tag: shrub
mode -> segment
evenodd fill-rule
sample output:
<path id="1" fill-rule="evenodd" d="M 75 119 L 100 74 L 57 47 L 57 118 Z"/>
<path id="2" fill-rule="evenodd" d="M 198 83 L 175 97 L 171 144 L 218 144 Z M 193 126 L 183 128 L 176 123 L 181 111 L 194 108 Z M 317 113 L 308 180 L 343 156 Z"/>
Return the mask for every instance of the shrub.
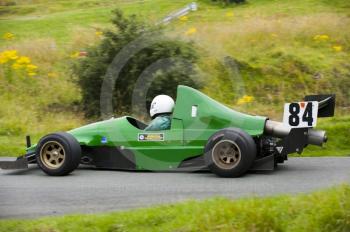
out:
<path id="1" fill-rule="evenodd" d="M 113 94 L 113 102 L 114 114 L 130 113 L 132 107 L 131 103 L 133 91 L 136 83 L 140 75 L 146 75 L 152 79 L 147 79 L 148 83 L 152 81 L 146 95 L 140 93 L 139 98 L 145 98 L 148 106 L 153 97 L 158 94 L 167 94 L 175 98 L 177 84 L 183 84 L 198 88 L 199 85 L 194 78 L 198 78 L 194 69 L 185 64 L 188 62 L 194 65 L 198 58 L 196 51 L 192 43 L 170 40 L 163 37 L 161 27 L 151 26 L 137 19 L 135 15 L 127 17 L 123 15 L 122 11 L 116 9 L 112 22 L 115 28 L 104 32 L 102 41 L 98 45 L 89 48 L 87 57 L 79 59 L 77 63 L 73 66 L 73 73 L 77 77 L 77 81 L 81 88 L 83 109 L 87 117 L 96 117 L 100 116 L 100 90 L 107 71 L 117 69 L 111 65 L 113 59 L 125 48 L 130 49 L 130 43 L 136 40 L 140 40 L 137 44 L 143 43 L 150 39 L 157 41 L 132 55 L 121 69 L 115 84 Z M 173 64 L 164 68 L 161 64 L 154 70 L 150 70 L 153 64 L 169 58 Z M 143 36 L 151 33 L 152 37 Z M 143 107 L 142 112 L 146 111 Z"/>

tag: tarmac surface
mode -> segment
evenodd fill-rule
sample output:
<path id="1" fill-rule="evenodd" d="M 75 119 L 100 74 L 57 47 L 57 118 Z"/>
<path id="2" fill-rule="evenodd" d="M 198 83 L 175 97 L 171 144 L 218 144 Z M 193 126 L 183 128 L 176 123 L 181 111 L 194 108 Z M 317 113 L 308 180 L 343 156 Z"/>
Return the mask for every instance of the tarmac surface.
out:
<path id="1" fill-rule="evenodd" d="M 32 165 L 26 170 L 0 170 L 0 218 L 32 218 L 44 216 L 80 213 L 89 213 L 124 210 L 134 208 L 146 207 L 152 205 L 171 203 L 191 199 L 204 199 L 209 197 L 220 196 L 235 198 L 254 196 L 267 196 L 285 193 L 292 194 L 308 192 L 350 182 L 350 157 L 320 157 L 316 158 L 291 158 L 283 164 L 279 165 L 277 170 L 269 172 L 251 172 L 240 178 L 220 178 L 209 172 L 186 173 L 172 172 L 139 172 L 100 170 L 83 167 L 76 170 L 70 175 L 62 177 L 50 177 L 43 173 L 36 165 Z"/>

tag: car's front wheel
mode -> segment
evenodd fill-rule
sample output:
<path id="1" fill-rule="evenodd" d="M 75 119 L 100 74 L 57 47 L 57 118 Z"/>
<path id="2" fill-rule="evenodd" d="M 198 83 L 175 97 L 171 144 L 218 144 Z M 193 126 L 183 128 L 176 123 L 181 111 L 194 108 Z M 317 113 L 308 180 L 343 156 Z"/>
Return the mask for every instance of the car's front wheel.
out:
<path id="1" fill-rule="evenodd" d="M 204 155 L 206 164 L 211 171 L 219 176 L 224 177 L 237 177 L 243 175 L 252 165 L 255 159 L 256 155 L 256 145 L 252 137 L 244 131 L 240 129 L 236 128 L 230 128 L 219 131 L 210 137 L 205 148 L 205 155 Z"/>
<path id="2" fill-rule="evenodd" d="M 61 176 L 66 175 L 70 173 L 77 168 L 80 162 L 81 156 L 81 148 L 78 142 L 71 134 L 63 132 L 56 133 L 50 134 L 42 138 L 39 142 L 36 151 L 36 159 L 39 166 L 46 174 L 54 176 Z"/>

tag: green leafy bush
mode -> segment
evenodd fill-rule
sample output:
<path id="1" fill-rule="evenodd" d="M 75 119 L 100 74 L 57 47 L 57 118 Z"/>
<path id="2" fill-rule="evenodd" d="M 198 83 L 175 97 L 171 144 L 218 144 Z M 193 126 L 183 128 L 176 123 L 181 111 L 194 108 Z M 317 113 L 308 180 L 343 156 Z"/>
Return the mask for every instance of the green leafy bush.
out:
<path id="1" fill-rule="evenodd" d="M 76 76 L 82 91 L 82 103 L 84 111 L 88 117 L 96 117 L 100 116 L 100 105 L 101 87 L 105 77 L 109 75 L 118 76 L 116 80 L 113 92 L 113 103 L 114 113 L 118 114 L 125 113 L 130 113 L 132 108 L 132 97 L 135 96 L 140 99 L 146 99 L 146 105 L 148 105 L 153 97 L 158 94 L 167 94 L 175 98 L 177 84 L 183 84 L 198 88 L 200 84 L 197 80 L 196 72 L 192 65 L 197 61 L 198 57 L 194 46 L 190 43 L 178 41 L 170 40 L 162 36 L 162 32 L 160 27 L 150 26 L 145 23 L 138 20 L 135 15 L 127 17 L 123 15 L 122 11 L 116 9 L 112 22 L 115 28 L 104 32 L 102 41 L 97 46 L 89 48 L 87 57 L 80 59 L 77 64 L 73 66 L 73 71 Z M 136 84 L 140 77 L 146 77 L 142 84 L 149 87 L 146 93 L 139 93 L 134 91 Z M 116 63 L 125 62 L 119 70 Z M 140 111 L 145 112 L 144 105 L 140 107 Z M 136 48 L 141 45 L 141 49 Z"/>

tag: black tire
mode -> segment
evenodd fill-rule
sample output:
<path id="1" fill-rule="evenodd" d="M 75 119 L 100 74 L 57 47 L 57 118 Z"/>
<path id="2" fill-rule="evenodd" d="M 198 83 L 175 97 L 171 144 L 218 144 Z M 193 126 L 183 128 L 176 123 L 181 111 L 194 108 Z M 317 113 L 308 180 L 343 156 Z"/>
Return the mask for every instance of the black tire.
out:
<path id="1" fill-rule="evenodd" d="M 244 131 L 240 129 L 236 128 L 229 128 L 218 131 L 210 137 L 205 148 L 205 154 L 204 156 L 206 164 L 211 171 L 217 175 L 221 177 L 238 177 L 246 173 L 247 171 L 252 165 L 256 157 L 257 149 L 256 144 L 251 136 Z M 226 149 L 230 149 L 228 153 Z M 222 149 L 225 148 L 225 151 Z M 236 154 L 240 154 L 239 156 Z"/>
<path id="2" fill-rule="evenodd" d="M 79 143 L 71 134 L 64 132 L 59 132 L 44 136 L 39 142 L 37 146 L 36 153 L 36 159 L 39 167 L 47 174 L 53 176 L 62 176 L 66 175 L 70 173 L 77 168 L 80 162 L 81 156 L 81 147 Z"/>

